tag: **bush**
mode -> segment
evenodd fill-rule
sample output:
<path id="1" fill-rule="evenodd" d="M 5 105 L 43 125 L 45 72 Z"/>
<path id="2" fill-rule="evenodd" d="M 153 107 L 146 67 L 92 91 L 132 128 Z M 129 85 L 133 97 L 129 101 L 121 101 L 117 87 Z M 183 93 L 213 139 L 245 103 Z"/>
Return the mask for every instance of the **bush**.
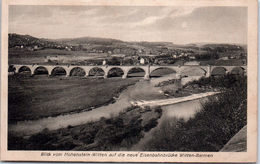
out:
<path id="1" fill-rule="evenodd" d="M 152 119 L 148 121 L 148 123 L 144 125 L 144 131 L 147 132 L 151 129 L 157 126 L 158 123 L 156 118 L 152 118 Z"/>
<path id="2" fill-rule="evenodd" d="M 224 90 L 220 95 L 209 97 L 208 101 L 202 104 L 202 109 L 192 118 L 186 122 L 177 118 L 170 120 L 164 122 L 157 132 L 153 133 L 153 138 L 148 142 L 144 148 L 144 150 L 155 151 L 219 151 L 237 132 L 247 124 L 247 84 L 246 77 L 240 76 L 230 76 L 229 75 L 216 79 L 210 78 L 204 78 L 196 83 L 205 85 L 205 84 L 222 87 L 226 87 L 229 86 L 229 90 Z M 222 78 L 228 78 L 226 80 Z"/>
<path id="3" fill-rule="evenodd" d="M 160 106 L 156 106 L 155 108 L 155 112 L 161 114 L 162 114 L 162 110 Z"/>
<path id="4" fill-rule="evenodd" d="M 213 87 L 218 88 L 230 89 L 238 87 L 238 85 L 245 85 L 247 80 L 246 76 L 237 75 L 227 74 L 228 75 L 217 76 L 203 77 L 198 80 L 190 81 L 192 82 L 187 83 L 184 87 L 191 85 L 195 85 L 196 84 L 200 86 L 209 86 Z"/>

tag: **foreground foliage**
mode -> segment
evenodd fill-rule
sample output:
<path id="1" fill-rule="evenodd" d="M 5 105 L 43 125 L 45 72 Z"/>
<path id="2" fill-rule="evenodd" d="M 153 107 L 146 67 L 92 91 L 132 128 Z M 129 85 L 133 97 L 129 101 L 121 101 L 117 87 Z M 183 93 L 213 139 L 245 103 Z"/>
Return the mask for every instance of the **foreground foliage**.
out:
<path id="1" fill-rule="evenodd" d="M 209 101 L 202 104 L 202 110 L 195 115 L 195 116 L 187 121 L 180 119 L 174 119 L 165 121 L 159 129 L 153 134 L 153 138 L 146 144 L 144 150 L 153 151 L 219 151 L 237 132 L 247 124 L 247 80 L 246 76 L 224 75 L 226 76 L 218 77 L 202 78 L 201 80 L 192 82 L 189 84 L 208 85 L 215 87 L 222 88 L 222 93 L 213 97 L 209 97 Z"/>

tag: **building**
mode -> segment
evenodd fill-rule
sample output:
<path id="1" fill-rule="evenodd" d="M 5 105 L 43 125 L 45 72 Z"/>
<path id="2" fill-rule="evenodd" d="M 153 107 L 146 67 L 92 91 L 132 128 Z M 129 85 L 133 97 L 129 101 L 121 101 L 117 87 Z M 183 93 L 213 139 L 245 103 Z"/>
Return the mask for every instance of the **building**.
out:
<path id="1" fill-rule="evenodd" d="M 222 57 L 220 58 L 218 59 L 220 60 L 228 60 L 228 57 Z"/>
<path id="2" fill-rule="evenodd" d="M 189 59 L 196 59 L 195 56 L 189 56 Z"/>
<path id="3" fill-rule="evenodd" d="M 143 58 L 140 59 L 140 64 L 145 64 L 145 59 Z"/>

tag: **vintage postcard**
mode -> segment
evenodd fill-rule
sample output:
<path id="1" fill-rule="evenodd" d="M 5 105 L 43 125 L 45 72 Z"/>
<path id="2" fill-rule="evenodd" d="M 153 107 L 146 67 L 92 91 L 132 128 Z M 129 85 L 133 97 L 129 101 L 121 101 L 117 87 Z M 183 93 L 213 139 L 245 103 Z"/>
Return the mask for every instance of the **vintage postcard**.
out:
<path id="1" fill-rule="evenodd" d="M 1 67 L 1 161 L 52 161 L 81 162 L 256 162 L 257 154 L 257 0 L 251 0 L 131 0 L 2 0 Z"/>

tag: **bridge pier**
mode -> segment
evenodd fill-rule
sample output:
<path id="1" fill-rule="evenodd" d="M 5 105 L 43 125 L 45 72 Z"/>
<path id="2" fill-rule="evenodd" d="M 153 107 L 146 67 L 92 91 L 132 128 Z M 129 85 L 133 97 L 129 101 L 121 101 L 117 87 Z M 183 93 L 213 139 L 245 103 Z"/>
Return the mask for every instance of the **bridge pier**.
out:
<path id="1" fill-rule="evenodd" d="M 144 79 L 150 79 L 150 74 L 145 74 Z"/>
<path id="2" fill-rule="evenodd" d="M 70 76 L 70 72 L 66 70 L 66 77 L 69 77 Z"/>
<path id="3" fill-rule="evenodd" d="M 89 76 L 89 72 L 85 72 L 85 76 L 83 77 L 88 77 Z"/>
<path id="4" fill-rule="evenodd" d="M 16 67 L 15 72 L 15 73 L 19 73 L 19 68 L 17 69 Z"/>
<path id="5" fill-rule="evenodd" d="M 209 64 L 207 67 L 206 77 L 210 77 L 211 75 L 211 66 Z"/>
<path id="6" fill-rule="evenodd" d="M 181 74 L 180 73 L 176 73 L 176 79 L 181 79 Z"/>
<path id="7" fill-rule="evenodd" d="M 108 73 L 106 71 L 103 77 L 106 79 L 108 77 Z"/>
<path id="8" fill-rule="evenodd" d="M 127 77 L 127 73 L 124 73 L 122 77 L 124 79 L 128 78 Z"/>

